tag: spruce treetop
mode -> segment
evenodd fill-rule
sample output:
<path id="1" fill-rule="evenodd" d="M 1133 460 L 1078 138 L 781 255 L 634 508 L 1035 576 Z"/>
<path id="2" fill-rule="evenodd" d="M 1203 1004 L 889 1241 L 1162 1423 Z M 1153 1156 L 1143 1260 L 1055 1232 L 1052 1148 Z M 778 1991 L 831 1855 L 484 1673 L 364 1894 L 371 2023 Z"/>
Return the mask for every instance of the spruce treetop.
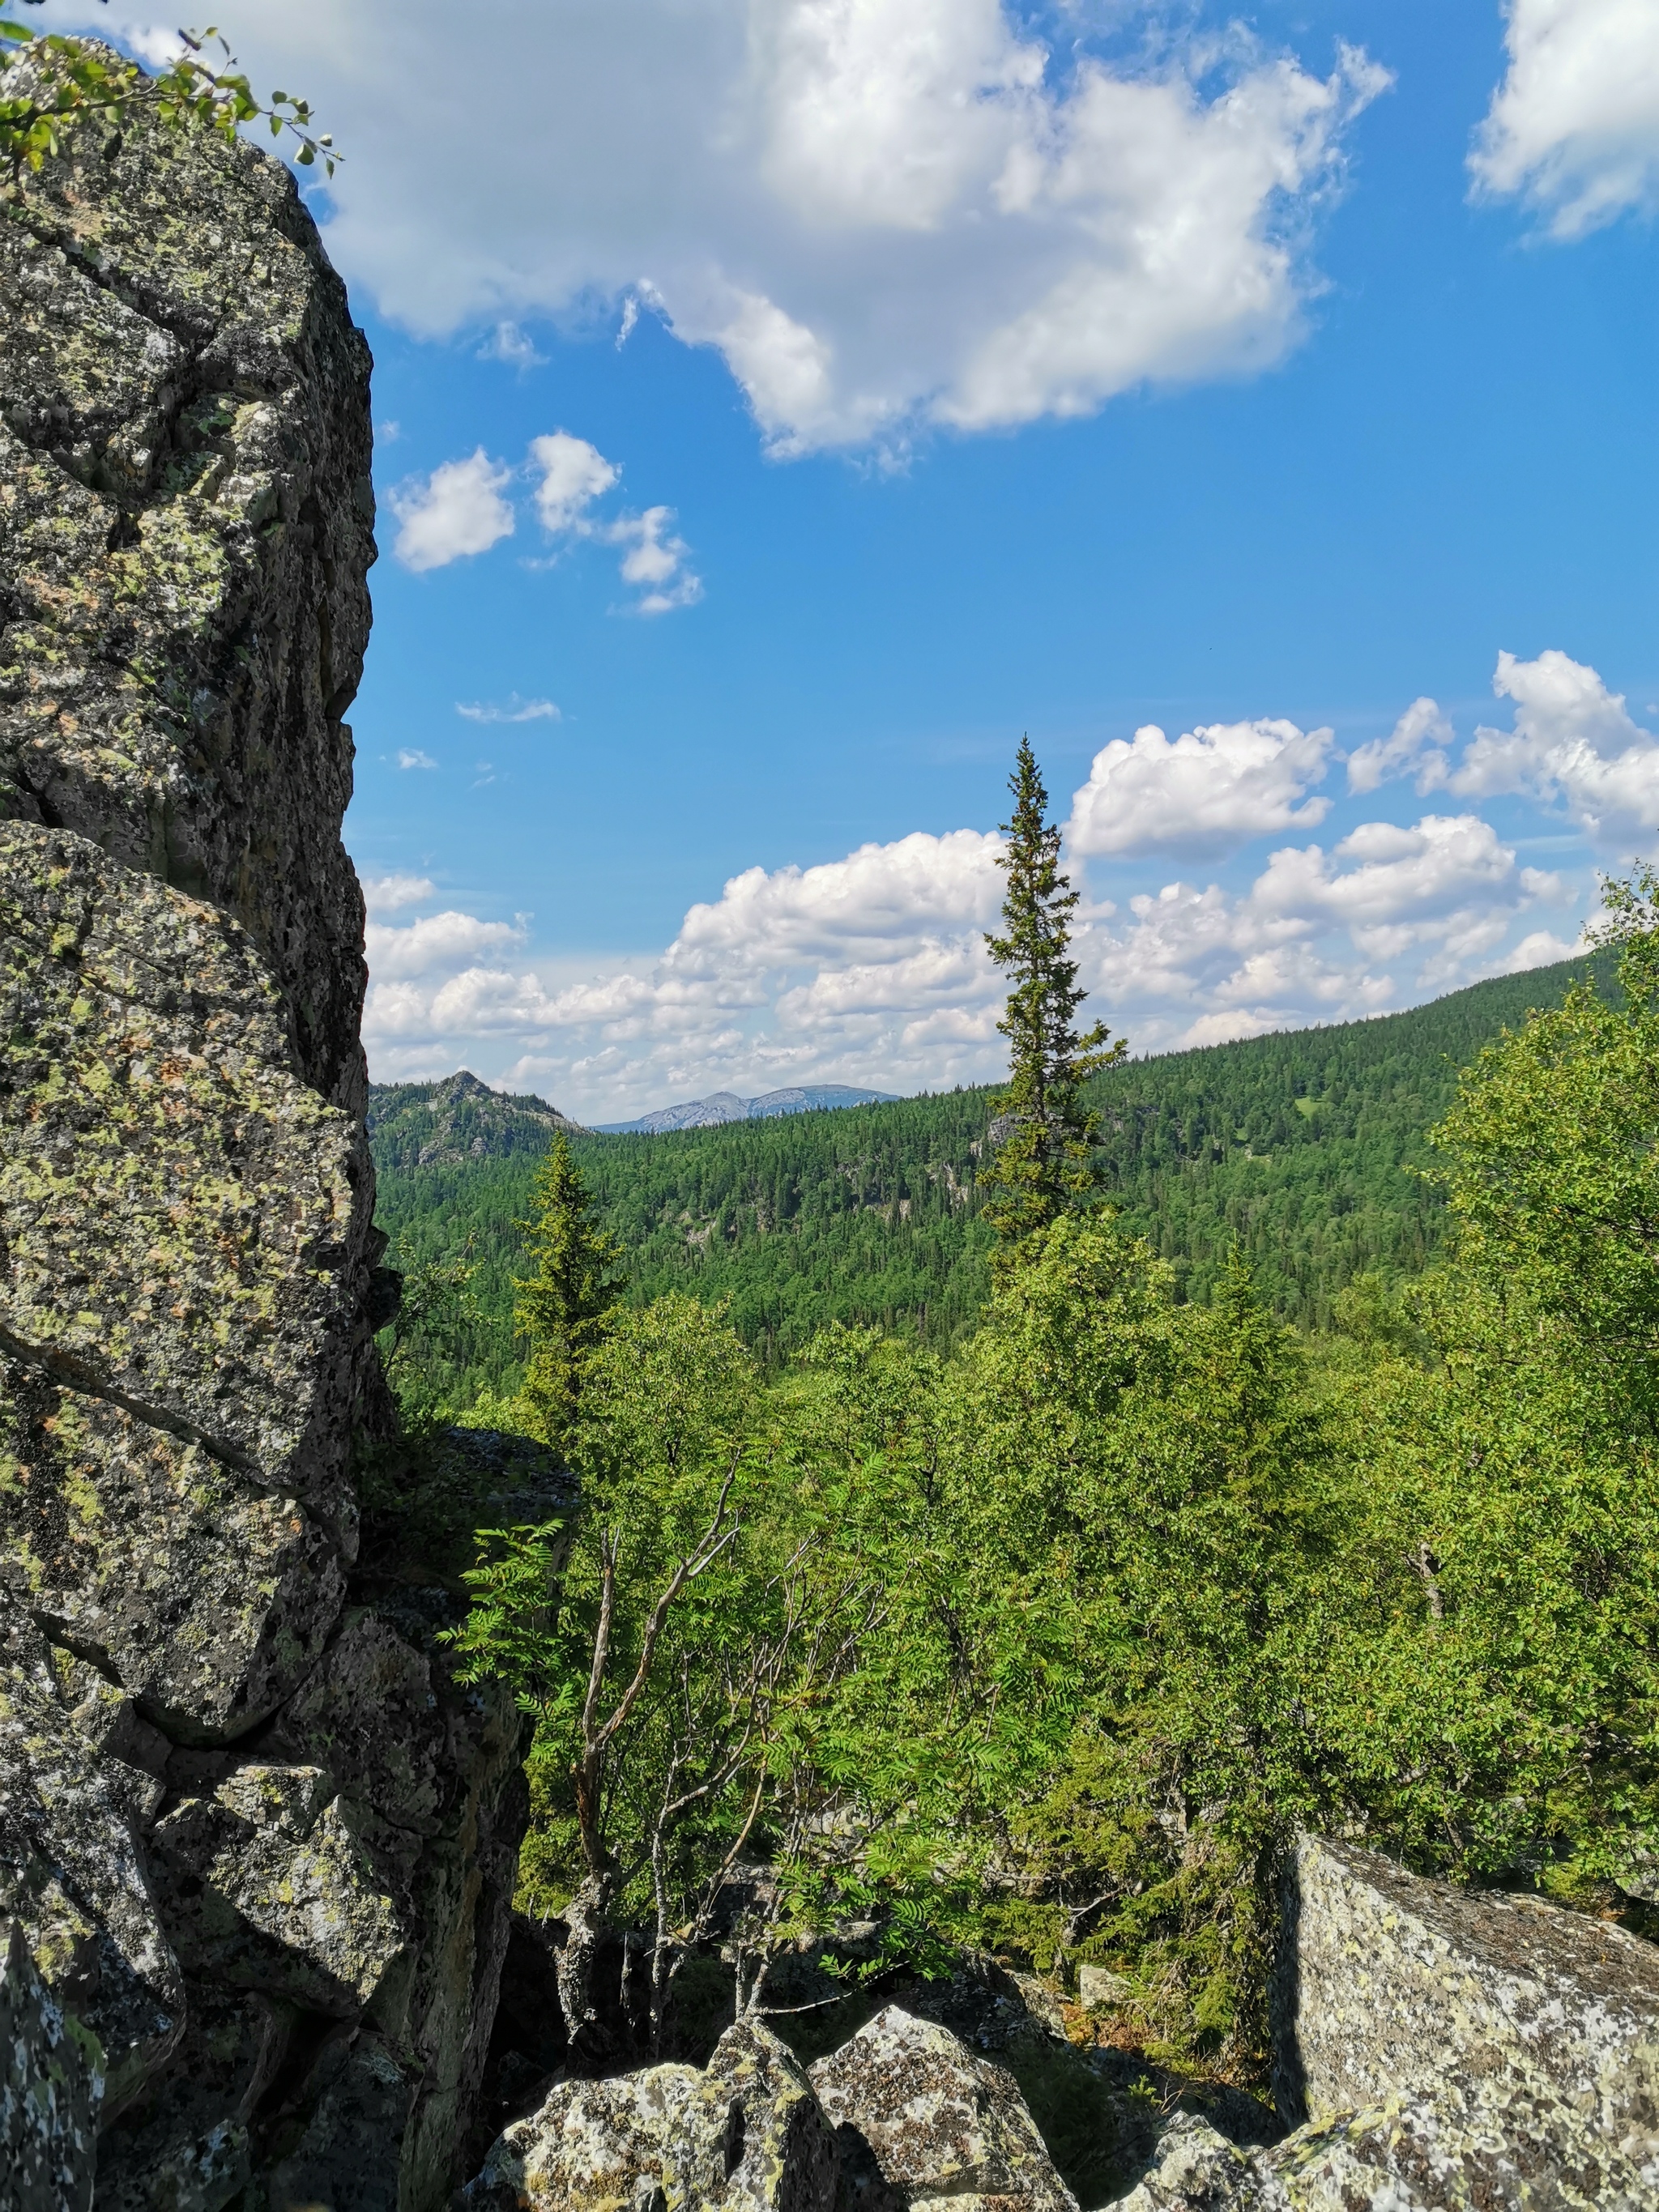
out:
<path id="1" fill-rule="evenodd" d="M 519 1225 L 526 1230 L 533 1272 L 516 1281 L 515 1323 L 530 1347 L 523 1395 L 538 1437 L 556 1449 L 563 1445 L 578 1410 L 587 1368 L 611 1328 L 613 1310 L 623 1285 L 621 1244 L 596 1224 L 593 1199 L 574 1161 L 567 1134 L 558 1131 L 536 1176 L 534 1218 Z"/>
<path id="2" fill-rule="evenodd" d="M 988 1193 L 983 1211 L 1006 1252 L 1090 1196 L 1099 1188 L 1091 1142 L 1100 1117 L 1083 1102 L 1082 1086 L 1095 1072 L 1123 1056 L 1127 1046 L 1098 1023 L 1079 1036 L 1074 1024 L 1085 996 L 1070 951 L 1069 918 L 1079 896 L 1060 866 L 1060 830 L 1048 820 L 1048 799 L 1028 738 L 1022 738 L 1009 787 L 1014 804 L 1011 820 L 1001 825 L 1009 842 L 998 863 L 1006 873 L 1003 934 L 986 934 L 990 955 L 1011 980 L 1004 1017 L 997 1025 L 1010 1044 L 1010 1079 L 994 1106 L 1007 1133 L 979 1179 Z"/>

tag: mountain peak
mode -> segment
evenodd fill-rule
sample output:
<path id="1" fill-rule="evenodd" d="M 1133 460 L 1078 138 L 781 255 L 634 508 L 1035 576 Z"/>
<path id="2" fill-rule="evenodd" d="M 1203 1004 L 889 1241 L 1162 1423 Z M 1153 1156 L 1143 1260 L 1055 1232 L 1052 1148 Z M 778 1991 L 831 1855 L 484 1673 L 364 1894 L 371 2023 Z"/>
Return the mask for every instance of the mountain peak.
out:
<path id="1" fill-rule="evenodd" d="M 625 1123 L 598 1125 L 603 1133 L 660 1133 L 674 1130 L 702 1127 L 803 1111 L 831 1109 L 867 1103 L 889 1103 L 895 1095 L 845 1085 L 811 1085 L 781 1088 L 747 1099 L 727 1090 L 657 1109 Z"/>

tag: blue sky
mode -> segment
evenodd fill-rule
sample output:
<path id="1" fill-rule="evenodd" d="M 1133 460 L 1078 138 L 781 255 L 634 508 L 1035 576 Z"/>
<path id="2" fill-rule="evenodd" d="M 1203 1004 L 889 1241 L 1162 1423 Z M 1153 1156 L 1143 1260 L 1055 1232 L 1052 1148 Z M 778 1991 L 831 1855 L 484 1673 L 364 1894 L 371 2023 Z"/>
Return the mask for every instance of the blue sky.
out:
<path id="1" fill-rule="evenodd" d="M 1497 970 L 1561 957 L 1594 909 L 1596 872 L 1651 853 L 1659 830 L 1656 201 L 1659 197 L 1659 0 L 1311 0 L 1245 10 L 1085 3 L 1016 10 L 994 0 L 488 0 L 469 39 L 429 0 L 226 0 L 224 26 L 254 78 L 305 89 L 348 155 L 316 209 L 374 349 L 381 553 L 348 841 L 373 896 L 368 1048 L 380 1078 L 472 1069 L 599 1120 L 707 1091 L 829 1079 L 908 1091 L 1000 1073 L 995 986 L 976 936 L 995 909 L 994 830 L 1014 742 L 1030 732 L 1087 898 L 1080 952 L 1100 1010 L 1142 1050 L 1400 1006 Z M 141 51 L 161 33 L 117 4 L 115 19 Z"/>

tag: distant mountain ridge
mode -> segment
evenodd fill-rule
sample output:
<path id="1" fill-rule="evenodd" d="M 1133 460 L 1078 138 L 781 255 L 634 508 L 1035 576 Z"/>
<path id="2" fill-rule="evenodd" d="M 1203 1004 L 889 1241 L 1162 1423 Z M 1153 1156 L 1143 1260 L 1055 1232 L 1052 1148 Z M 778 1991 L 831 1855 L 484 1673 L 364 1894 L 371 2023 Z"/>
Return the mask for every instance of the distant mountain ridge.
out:
<path id="1" fill-rule="evenodd" d="M 736 1121 L 765 1119 L 798 1112 L 893 1102 L 894 1095 L 841 1084 L 784 1087 L 749 1099 L 727 1091 L 658 1109 L 628 1122 L 597 1125 L 599 1134 L 658 1133 L 681 1129 L 716 1127 Z"/>
<path id="2" fill-rule="evenodd" d="M 459 1164 L 471 1161 L 544 1152 L 557 1130 L 578 1136 L 589 1133 L 583 1127 L 534 1094 L 514 1095 L 494 1091 L 470 1072 L 463 1070 L 441 1082 L 369 1085 L 367 1124 L 375 1158 L 387 1167 L 405 1168 Z"/>

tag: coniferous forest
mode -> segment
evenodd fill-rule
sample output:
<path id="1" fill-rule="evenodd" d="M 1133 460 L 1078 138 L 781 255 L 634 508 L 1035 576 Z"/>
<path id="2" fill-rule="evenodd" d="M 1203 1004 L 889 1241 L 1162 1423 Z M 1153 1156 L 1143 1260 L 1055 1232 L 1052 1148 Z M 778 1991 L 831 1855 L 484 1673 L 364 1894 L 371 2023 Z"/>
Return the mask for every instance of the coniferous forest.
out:
<path id="1" fill-rule="evenodd" d="M 1299 1328 L 1328 1332 L 1343 1290 L 1367 1273 L 1393 1285 L 1419 1273 L 1440 1249 L 1449 1218 L 1429 1131 L 1452 1100 L 1459 1068 L 1533 1007 L 1554 1006 L 1586 972 L 1616 995 L 1614 961 L 1604 952 L 1592 960 L 1487 981 L 1402 1014 L 1121 1063 L 1091 1079 L 1102 1186 L 1124 1219 L 1170 1266 L 1177 1299 L 1206 1301 L 1236 1246 L 1275 1313 Z M 726 1306 L 732 1326 L 770 1370 L 803 1349 L 826 1322 L 907 1332 L 944 1349 L 972 1331 L 988 1290 L 990 1237 L 978 1220 L 977 1172 L 994 1093 L 984 1089 L 653 1135 L 572 1135 L 572 1152 L 606 1223 L 628 1251 L 630 1304 L 673 1291 Z M 522 1360 L 510 1319 L 533 1176 L 552 1130 L 546 1106 L 461 1079 L 374 1087 L 369 1114 L 383 1225 L 393 1234 L 400 1266 L 415 1272 L 465 1256 L 471 1279 L 422 1344 L 421 1368 L 435 1400 L 456 1409 L 515 1387 Z"/>

